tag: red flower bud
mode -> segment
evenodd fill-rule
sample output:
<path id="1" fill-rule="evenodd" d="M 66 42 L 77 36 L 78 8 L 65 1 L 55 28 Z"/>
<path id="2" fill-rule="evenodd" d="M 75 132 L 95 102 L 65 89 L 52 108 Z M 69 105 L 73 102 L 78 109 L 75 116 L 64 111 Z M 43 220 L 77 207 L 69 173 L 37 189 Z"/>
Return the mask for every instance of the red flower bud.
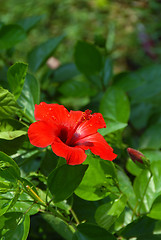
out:
<path id="1" fill-rule="evenodd" d="M 129 156 L 133 162 L 141 168 L 144 169 L 149 169 L 150 165 L 150 163 L 149 159 L 145 157 L 142 153 L 134 149 L 130 148 L 128 148 L 127 151 L 129 155 Z"/>

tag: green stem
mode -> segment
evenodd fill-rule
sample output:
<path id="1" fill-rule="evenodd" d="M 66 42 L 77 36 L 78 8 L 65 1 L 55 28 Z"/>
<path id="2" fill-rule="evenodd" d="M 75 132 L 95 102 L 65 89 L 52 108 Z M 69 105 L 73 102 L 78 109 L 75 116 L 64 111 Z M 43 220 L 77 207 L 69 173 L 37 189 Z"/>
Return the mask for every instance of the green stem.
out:
<path id="1" fill-rule="evenodd" d="M 71 207 L 70 211 L 77 225 L 81 224 L 80 223 L 79 220 L 76 215 L 72 208 Z"/>

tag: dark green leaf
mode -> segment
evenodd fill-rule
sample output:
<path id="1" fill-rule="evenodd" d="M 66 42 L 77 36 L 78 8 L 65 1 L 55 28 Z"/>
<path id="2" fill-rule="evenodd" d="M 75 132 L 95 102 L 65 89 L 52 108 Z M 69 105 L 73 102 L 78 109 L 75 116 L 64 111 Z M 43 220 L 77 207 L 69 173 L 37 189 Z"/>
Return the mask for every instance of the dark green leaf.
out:
<path id="1" fill-rule="evenodd" d="M 26 38 L 26 34 L 23 28 L 17 25 L 3 25 L 0 29 L 0 49 L 8 49 L 13 47 L 18 43 L 22 41 Z"/>
<path id="2" fill-rule="evenodd" d="M 0 87 L 0 118 L 5 118 L 14 116 L 19 110 L 17 103 L 16 103 L 14 95 L 13 95 L 7 90 Z"/>
<path id="3" fill-rule="evenodd" d="M 59 202 L 68 198 L 74 191 L 77 188 L 81 181 L 86 171 L 88 166 L 86 165 L 77 165 L 73 166 L 65 164 L 57 168 L 53 171 L 51 173 L 48 178 L 48 187 L 50 191 L 53 196 L 54 202 Z"/>
<path id="4" fill-rule="evenodd" d="M 88 82 L 84 81 L 81 81 L 71 80 L 69 81 L 68 81 L 61 85 L 58 90 L 60 90 L 58 91 L 64 95 L 64 96 L 69 97 L 67 96 L 74 97 L 79 97 L 92 96 L 96 94 L 96 89 L 93 88 Z"/>
<path id="5" fill-rule="evenodd" d="M 143 149 L 160 149 L 161 147 L 160 134 L 161 136 L 161 124 L 156 124 L 151 126 L 145 131 L 141 137 L 140 142 L 140 148 Z"/>
<path id="6" fill-rule="evenodd" d="M 110 87 L 105 93 L 101 101 L 100 106 L 100 111 L 103 115 L 103 116 L 118 122 L 125 123 L 128 121 L 130 112 L 130 108 L 129 101 L 125 93 L 120 89 L 114 87 Z"/>
<path id="7" fill-rule="evenodd" d="M 19 63 L 21 62 L 17 63 L 16 63 L 9 68 L 7 75 L 7 77 L 11 91 L 14 94 L 16 101 L 20 95 L 24 84 L 25 78 L 27 71 L 28 65 L 24 63 Z"/>
<path id="8" fill-rule="evenodd" d="M 23 144 L 27 137 L 26 135 L 23 135 L 19 137 L 14 138 L 16 139 L 10 140 L 0 139 L 0 151 L 1 151 L 9 155 L 15 154 L 17 151 L 22 145 Z"/>
<path id="9" fill-rule="evenodd" d="M 61 65 L 58 69 L 54 70 L 53 74 L 53 78 L 52 78 L 54 82 L 64 82 L 68 80 L 70 80 L 74 77 L 78 75 L 80 75 L 80 73 L 76 67 L 77 66 L 73 63 L 69 63 L 67 64 Z"/>
<path id="10" fill-rule="evenodd" d="M 32 17 L 28 17 L 17 22 L 17 24 L 21 26 L 26 32 L 29 32 L 40 20 L 44 17 L 42 16 L 30 16 Z"/>
<path id="11" fill-rule="evenodd" d="M 107 59 L 106 58 L 104 62 L 103 75 L 103 83 L 104 87 L 107 87 L 112 77 L 113 71 L 113 69 L 112 60 L 108 58 Z"/>
<path id="12" fill-rule="evenodd" d="M 119 235 L 125 238 L 125 239 L 129 239 L 146 240 L 160 240 L 161 238 L 160 229 L 161 231 L 161 221 L 157 221 L 149 218 L 145 216 L 141 218 L 138 218 L 140 219 L 134 221 L 130 224 L 126 226 L 123 230 L 121 230 Z"/>
<path id="13" fill-rule="evenodd" d="M 106 239 L 111 240 L 116 240 L 116 239 L 112 234 L 108 232 L 104 229 L 99 227 L 99 226 L 93 224 L 83 223 L 78 226 L 77 230 L 74 234 L 74 236 L 72 240 L 108 240 Z"/>
<path id="14" fill-rule="evenodd" d="M 29 52 L 28 56 L 29 68 L 34 72 L 36 72 L 44 63 L 53 53 L 62 40 L 63 40 L 64 36 L 58 36 L 60 37 L 53 38 L 42 44 L 36 47 L 30 52 Z"/>
<path id="15" fill-rule="evenodd" d="M 86 75 L 92 75 L 100 71 L 102 67 L 102 57 L 100 53 L 95 46 L 89 43 L 81 41 L 78 41 L 75 47 L 75 49 L 74 56 L 76 65 L 80 71 Z"/>
<path id="16" fill-rule="evenodd" d="M 60 234 L 64 239 L 68 240 L 72 240 L 74 230 L 73 229 L 71 226 L 59 218 L 54 216 L 55 215 L 47 214 L 42 214 L 41 216 L 47 221 L 54 230 Z"/>
<path id="17" fill-rule="evenodd" d="M 154 201 L 149 214 L 146 216 L 156 219 L 161 220 L 161 195 L 157 197 Z"/>

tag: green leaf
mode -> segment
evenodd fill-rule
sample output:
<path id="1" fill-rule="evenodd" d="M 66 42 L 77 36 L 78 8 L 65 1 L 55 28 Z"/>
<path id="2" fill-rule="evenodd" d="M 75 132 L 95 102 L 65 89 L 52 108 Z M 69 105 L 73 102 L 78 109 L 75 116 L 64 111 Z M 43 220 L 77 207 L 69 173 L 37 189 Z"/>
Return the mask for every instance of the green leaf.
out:
<path id="1" fill-rule="evenodd" d="M 25 135 L 23 135 L 19 137 L 14 138 L 16 139 L 10 140 L 0 139 L 0 151 L 1 151 L 9 155 L 15 154 L 20 147 L 21 147 L 25 140 L 27 140 L 27 136 Z"/>
<path id="2" fill-rule="evenodd" d="M 161 195 L 157 197 L 154 201 L 151 208 L 150 213 L 146 216 L 156 219 L 161 220 Z"/>
<path id="3" fill-rule="evenodd" d="M 113 181 L 113 178 L 116 178 L 116 175 L 114 166 L 112 162 L 106 161 L 103 160 L 98 157 L 93 157 L 92 155 L 88 155 L 87 160 L 86 158 L 85 164 L 89 164 L 89 166 L 86 172 L 82 181 L 78 187 L 75 191 L 75 194 L 79 196 L 79 197 L 89 201 L 94 201 L 105 198 L 106 196 L 110 194 L 111 191 L 116 191 Z"/>
<path id="4" fill-rule="evenodd" d="M 131 159 L 128 159 L 127 163 L 126 164 L 126 168 L 128 171 L 130 173 L 135 176 L 137 176 L 141 173 L 142 169 L 137 166 Z"/>
<path id="5" fill-rule="evenodd" d="M 24 19 L 22 19 L 16 23 L 19 25 L 27 32 L 29 32 L 36 24 L 40 22 L 40 20 L 44 17 L 42 16 L 30 16 L 32 17 L 28 17 Z"/>
<path id="6" fill-rule="evenodd" d="M 64 36 L 58 36 L 60 37 L 53 38 L 44 43 L 43 43 L 36 47 L 30 52 L 29 52 L 28 56 L 29 68 L 32 70 L 30 71 L 36 72 L 44 63 L 53 53 L 62 40 L 63 40 Z"/>
<path id="7" fill-rule="evenodd" d="M 77 188 L 81 181 L 86 171 L 88 166 L 86 165 L 75 165 L 73 166 L 65 164 L 57 168 L 51 172 L 48 178 L 48 187 L 53 197 L 54 202 L 59 202 L 68 198 L 74 191 Z"/>
<path id="8" fill-rule="evenodd" d="M 0 87 L 0 118 L 5 118 L 14 116 L 19 110 L 17 103 L 16 103 L 14 95 L 13 95 L 7 90 Z"/>
<path id="9" fill-rule="evenodd" d="M 0 49 L 8 49 L 13 47 L 18 43 L 22 41 L 26 38 L 26 34 L 23 28 L 17 25 L 3 25 L 0 29 Z"/>
<path id="10" fill-rule="evenodd" d="M 102 98 L 100 105 L 100 111 L 103 115 L 103 116 L 112 120 L 117 121 L 123 123 L 127 123 L 128 119 L 129 119 L 130 109 L 129 101 L 126 95 L 122 90 L 115 87 L 110 87 L 105 93 L 103 97 Z"/>
<path id="11" fill-rule="evenodd" d="M 145 131 L 141 137 L 140 142 L 140 148 L 143 149 L 160 149 L 161 147 L 160 135 L 161 133 L 161 122 L 160 124 L 156 124 L 151 126 Z"/>
<path id="12" fill-rule="evenodd" d="M 109 135 L 108 134 L 124 128 L 127 126 L 127 123 L 124 123 L 109 119 L 106 118 L 105 120 L 106 124 L 106 128 L 99 129 L 98 132 L 103 136 Z"/>
<path id="13" fill-rule="evenodd" d="M 72 240 L 74 230 L 73 229 L 70 225 L 71 224 L 68 224 L 61 219 L 57 217 L 56 217 L 53 215 L 46 213 L 41 215 L 55 231 L 59 233 L 63 238 L 64 239 L 68 240 Z"/>
<path id="14" fill-rule="evenodd" d="M 108 58 L 107 59 L 106 58 L 104 62 L 103 75 L 103 83 L 104 87 L 107 87 L 112 77 L 113 71 L 113 69 L 112 60 Z"/>
<path id="15" fill-rule="evenodd" d="M 17 121 L 18 120 L 10 119 L 2 119 L 0 123 L 0 139 L 12 140 L 23 135 L 26 135 L 27 133 L 27 131 L 22 130 L 24 129 L 24 125 Z"/>
<path id="16" fill-rule="evenodd" d="M 67 81 L 64 83 L 58 88 L 59 92 L 63 94 L 64 96 L 69 97 L 67 96 L 74 97 L 79 97 L 92 96 L 96 94 L 96 89 L 93 88 L 88 82 L 84 81 L 83 81 L 69 80 L 71 81 Z"/>
<path id="17" fill-rule="evenodd" d="M 17 165 L 12 159 L 13 158 L 11 158 L 4 153 L 2 152 L 0 152 L 0 177 L 5 181 L 9 181 L 13 182 L 17 181 L 20 177 L 20 171 Z"/>
<path id="18" fill-rule="evenodd" d="M 160 195 L 161 195 L 160 183 L 161 179 L 161 168 L 160 161 L 155 161 L 151 163 L 151 166 L 152 176 L 150 179 L 150 174 L 148 170 L 143 170 L 140 174 L 140 175 L 135 178 L 134 185 L 134 189 L 138 202 L 138 208 L 140 208 L 140 213 L 145 213 L 149 212 L 155 199 Z M 141 203 L 141 207 L 140 205 Z"/>
<path id="19" fill-rule="evenodd" d="M 30 223 L 30 219 L 28 215 L 27 214 L 23 216 L 23 214 L 21 213 L 11 212 L 13 213 L 7 213 L 0 217 L 0 235 L 1 239 L 10 240 L 15 240 L 19 239 L 22 240 L 26 240 L 29 232 Z"/>
<path id="20" fill-rule="evenodd" d="M 24 63 L 19 63 L 21 62 L 17 63 L 16 63 L 9 68 L 7 75 L 7 77 L 11 91 L 14 94 L 16 101 L 20 95 L 24 84 L 25 78 L 27 71 L 28 65 Z"/>
<path id="21" fill-rule="evenodd" d="M 13 207 L 18 199 L 18 198 L 20 194 L 20 188 L 18 187 L 14 189 L 13 189 L 11 185 L 10 189 L 7 189 L 7 193 L 2 193 L 0 196 L 0 216 L 1 216 L 7 212 Z M 1 188 L 0 190 L 1 192 Z"/>
<path id="22" fill-rule="evenodd" d="M 81 41 L 78 41 L 75 47 L 75 49 L 74 56 L 76 65 L 80 71 L 86 75 L 92 75 L 100 71 L 102 67 L 102 57 L 100 53 L 95 46 L 89 43 Z"/>
<path id="23" fill-rule="evenodd" d="M 118 78 L 118 79 L 115 84 L 116 86 L 120 87 L 126 91 L 129 91 L 129 94 L 132 102 L 137 103 L 144 103 L 142 102 L 149 103 L 160 104 L 161 98 L 161 88 L 160 84 L 161 72 L 161 68 L 160 64 L 153 64 L 153 65 L 143 68 L 131 73 L 126 73 L 121 76 L 116 77 Z"/>
<path id="24" fill-rule="evenodd" d="M 9 212 L 20 212 L 24 214 L 30 215 L 34 215 L 39 212 L 40 206 L 40 205 L 35 202 L 34 202 L 33 198 L 32 198 L 25 192 L 21 192 L 20 196 L 18 197 L 18 201 L 16 201 L 14 205 L 8 210 L 6 211 Z M 11 193 L 9 194 L 8 192 L 7 196 L 11 199 L 13 198 L 13 194 Z M 3 198 L 4 197 L 0 198 L 3 199 Z"/>
<path id="25" fill-rule="evenodd" d="M 118 199 L 114 200 L 114 202 L 109 202 L 98 207 L 96 211 L 95 216 L 96 221 L 99 226 L 106 229 L 106 230 L 110 230 L 109 229 L 120 215 L 123 211 L 126 205 L 127 199 L 128 198 L 124 195 L 123 195 Z"/>
<path id="26" fill-rule="evenodd" d="M 12 140 L 23 135 L 26 135 L 28 133 L 25 131 L 20 130 L 16 130 L 14 131 L 0 132 L 0 139 Z"/>
<path id="27" fill-rule="evenodd" d="M 112 234 L 108 232 L 104 229 L 99 227 L 99 226 L 92 224 L 86 223 L 82 223 L 84 224 L 80 224 L 77 228 L 77 230 L 74 234 L 74 236 L 72 240 L 101 240 L 99 239 L 104 240 L 116 240 L 116 239 Z"/>
<path id="28" fill-rule="evenodd" d="M 134 221 L 128 225 L 119 232 L 119 236 L 121 236 L 125 238 L 125 239 L 129 239 L 146 240 L 160 240 L 161 238 L 161 233 L 160 235 L 161 229 L 161 221 L 157 221 L 153 219 L 151 219 L 145 216 L 142 217 Z"/>
<path id="29" fill-rule="evenodd" d="M 64 82 L 68 80 L 70 80 L 74 77 L 78 75 L 80 75 L 80 73 L 77 68 L 75 64 L 73 63 L 69 63 L 67 64 L 61 65 L 60 67 L 53 71 L 53 78 L 52 78 L 54 82 Z"/>
<path id="30" fill-rule="evenodd" d="M 22 107 L 24 112 L 25 112 L 25 115 L 27 115 L 31 122 L 34 121 L 34 114 L 35 104 L 39 104 L 40 98 L 40 89 L 39 84 L 37 80 L 33 75 L 29 74 L 27 74 L 26 77 L 22 92 L 18 100 L 18 104 Z"/>
<path id="31" fill-rule="evenodd" d="M 136 203 L 136 198 L 133 187 L 132 188 L 132 184 L 129 178 L 121 168 L 118 168 L 117 172 L 118 182 L 119 187 L 122 193 L 126 195 L 127 198 L 130 205 L 130 206 L 135 207 Z"/>

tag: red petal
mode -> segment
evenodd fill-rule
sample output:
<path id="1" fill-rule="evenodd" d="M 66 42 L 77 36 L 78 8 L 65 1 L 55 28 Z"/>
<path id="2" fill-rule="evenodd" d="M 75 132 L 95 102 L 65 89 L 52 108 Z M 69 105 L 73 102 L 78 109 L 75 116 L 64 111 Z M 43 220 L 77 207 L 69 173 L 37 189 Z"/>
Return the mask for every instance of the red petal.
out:
<path id="1" fill-rule="evenodd" d="M 57 123 L 62 123 L 67 120 L 66 119 L 69 113 L 67 109 L 62 105 L 56 104 L 46 104 L 45 102 L 41 102 L 39 105 L 35 104 L 35 109 L 34 113 L 36 121 L 37 120 L 43 120 L 48 121 L 52 119 L 53 120 Z"/>
<path id="2" fill-rule="evenodd" d="M 96 113 L 92 115 L 91 119 L 85 121 L 80 124 L 76 130 L 75 134 L 74 134 L 77 139 L 81 139 L 85 137 L 96 133 L 98 129 L 102 128 L 106 128 L 106 124 L 101 113 Z"/>
<path id="3" fill-rule="evenodd" d="M 91 150 L 93 154 L 99 155 L 102 159 L 106 160 L 110 160 L 110 161 L 114 160 L 117 156 L 113 151 L 112 147 L 108 145 L 108 144 L 105 140 L 101 134 L 97 133 L 92 135 L 91 135 L 80 140 L 79 140 L 75 143 L 76 145 L 81 147 L 85 150 L 89 149 Z"/>
<path id="4" fill-rule="evenodd" d="M 28 130 L 28 136 L 30 141 L 32 145 L 39 147 L 43 147 L 42 148 L 52 144 L 54 140 L 57 130 L 58 132 L 57 126 L 49 124 L 49 123 L 43 121 L 39 121 L 30 125 L 29 129 Z"/>
<path id="5" fill-rule="evenodd" d="M 58 138 L 57 137 L 52 145 L 52 149 L 55 154 L 66 159 L 67 163 L 67 164 L 72 165 L 76 165 L 80 164 L 84 162 L 87 156 L 86 155 L 83 149 L 82 149 L 78 147 L 71 147 L 65 144 Z"/>

